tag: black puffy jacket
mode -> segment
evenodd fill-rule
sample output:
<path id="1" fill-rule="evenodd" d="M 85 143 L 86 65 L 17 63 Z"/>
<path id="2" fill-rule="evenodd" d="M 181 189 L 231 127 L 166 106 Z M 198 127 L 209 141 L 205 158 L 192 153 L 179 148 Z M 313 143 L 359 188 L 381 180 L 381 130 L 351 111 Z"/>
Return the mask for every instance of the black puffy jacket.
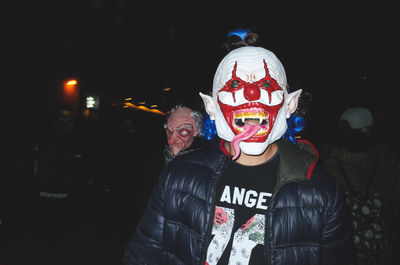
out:
<path id="1" fill-rule="evenodd" d="M 315 165 L 318 156 L 307 142 L 299 142 L 296 146 L 281 140 L 278 143 L 280 159 L 278 174 L 278 182 L 266 213 L 265 254 L 270 265 L 280 264 L 289 265 L 306 265 L 319 264 L 350 265 L 350 225 L 348 212 L 338 183 Z M 214 214 L 214 194 L 217 183 L 224 169 L 225 161 L 230 158 L 219 148 L 214 147 L 201 150 L 179 157 L 170 163 L 162 173 L 143 216 L 132 238 L 126 246 L 123 261 L 125 265 L 137 264 L 204 265 L 207 239 L 210 235 Z"/>

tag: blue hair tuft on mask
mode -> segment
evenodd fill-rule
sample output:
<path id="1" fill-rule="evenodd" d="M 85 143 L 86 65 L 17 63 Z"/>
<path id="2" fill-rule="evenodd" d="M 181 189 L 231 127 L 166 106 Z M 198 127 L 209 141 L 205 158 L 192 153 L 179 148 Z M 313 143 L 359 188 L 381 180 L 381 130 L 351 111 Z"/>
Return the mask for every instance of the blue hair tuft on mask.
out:
<path id="1" fill-rule="evenodd" d="M 233 31 L 228 34 L 228 37 L 230 37 L 234 35 L 240 37 L 244 42 L 245 38 L 250 31 L 251 30 L 245 29 L 237 29 Z"/>
<path id="2" fill-rule="evenodd" d="M 284 135 L 281 137 L 295 144 L 297 143 L 297 141 L 295 137 L 296 134 L 301 131 L 305 128 L 305 120 L 303 117 L 294 115 L 291 115 L 289 119 L 287 119 L 287 122 L 288 128 Z"/>
<path id="3" fill-rule="evenodd" d="M 217 133 L 215 123 L 215 121 L 210 119 L 210 116 L 207 114 L 205 114 L 202 129 L 202 133 L 203 137 L 207 140 L 210 140 L 214 138 Z"/>

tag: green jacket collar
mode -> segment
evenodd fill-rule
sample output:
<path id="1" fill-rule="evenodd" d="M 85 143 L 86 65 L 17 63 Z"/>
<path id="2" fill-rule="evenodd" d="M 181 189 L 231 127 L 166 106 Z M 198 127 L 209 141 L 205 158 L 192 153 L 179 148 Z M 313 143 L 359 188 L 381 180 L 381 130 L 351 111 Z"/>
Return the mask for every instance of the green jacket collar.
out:
<path id="1" fill-rule="evenodd" d="M 278 146 L 279 153 L 280 157 L 280 166 L 278 172 L 278 183 L 282 183 L 290 181 L 300 181 L 310 179 L 313 170 L 318 160 L 319 156 L 317 151 L 311 143 L 305 140 L 298 140 L 297 144 L 293 144 L 281 139 L 276 142 Z"/>

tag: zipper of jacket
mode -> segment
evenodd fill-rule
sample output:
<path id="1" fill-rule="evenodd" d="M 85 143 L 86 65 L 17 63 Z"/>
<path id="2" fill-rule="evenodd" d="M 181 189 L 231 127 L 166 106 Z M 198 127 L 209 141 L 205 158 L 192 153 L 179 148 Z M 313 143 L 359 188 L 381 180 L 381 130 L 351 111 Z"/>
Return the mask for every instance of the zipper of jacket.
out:
<path id="1" fill-rule="evenodd" d="M 270 208 L 275 197 L 280 188 L 284 185 L 282 184 L 281 184 L 277 186 L 274 191 L 269 202 L 269 204 L 265 214 L 265 218 L 264 241 L 264 252 L 263 250 L 264 257 L 267 263 L 267 264 L 271 265 L 271 251 L 270 244 L 267 243 L 271 241 L 271 239 L 269 236 L 269 230 L 270 232 L 269 225 L 270 225 L 269 218 Z"/>
<path id="2" fill-rule="evenodd" d="M 207 232 L 203 246 L 203 251 L 202 258 L 200 264 L 200 265 L 204 265 L 206 261 L 207 257 L 207 252 L 206 245 L 211 235 L 212 229 L 212 224 L 214 216 L 213 216 L 211 212 L 211 216 L 210 219 L 207 224 Z M 214 188 L 212 193 L 213 199 L 212 208 L 210 209 L 215 209 L 215 200 L 216 188 Z M 215 187 L 218 185 L 216 182 Z M 219 180 L 215 181 L 218 182 L 218 181 Z"/>

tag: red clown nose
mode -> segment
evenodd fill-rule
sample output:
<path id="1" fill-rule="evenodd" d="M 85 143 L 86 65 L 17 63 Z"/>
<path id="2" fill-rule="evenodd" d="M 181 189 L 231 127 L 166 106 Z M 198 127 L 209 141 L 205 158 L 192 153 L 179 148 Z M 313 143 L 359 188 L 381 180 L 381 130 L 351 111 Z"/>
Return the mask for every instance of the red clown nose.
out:
<path id="1" fill-rule="evenodd" d="M 260 89 L 256 84 L 250 83 L 252 84 L 247 84 L 244 89 L 244 97 L 249 101 L 254 101 L 259 99 L 260 97 Z"/>

